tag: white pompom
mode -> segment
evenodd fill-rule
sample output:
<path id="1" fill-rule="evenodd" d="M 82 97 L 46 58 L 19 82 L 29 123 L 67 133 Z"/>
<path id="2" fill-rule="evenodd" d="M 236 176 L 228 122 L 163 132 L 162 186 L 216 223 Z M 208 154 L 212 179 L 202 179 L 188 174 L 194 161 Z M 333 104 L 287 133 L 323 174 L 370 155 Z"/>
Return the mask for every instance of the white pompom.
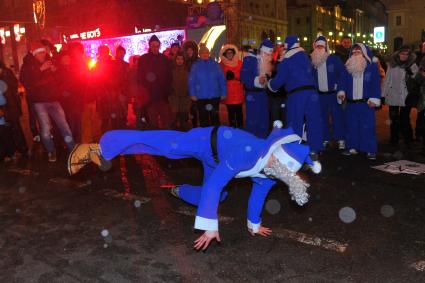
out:
<path id="1" fill-rule="evenodd" d="M 314 161 L 312 166 L 310 166 L 312 171 L 316 174 L 319 174 L 321 172 L 322 168 L 321 163 L 317 161 Z"/>
<path id="2" fill-rule="evenodd" d="M 279 120 L 275 120 L 273 123 L 273 127 L 276 128 L 282 128 L 283 126 L 283 125 L 282 121 Z"/>

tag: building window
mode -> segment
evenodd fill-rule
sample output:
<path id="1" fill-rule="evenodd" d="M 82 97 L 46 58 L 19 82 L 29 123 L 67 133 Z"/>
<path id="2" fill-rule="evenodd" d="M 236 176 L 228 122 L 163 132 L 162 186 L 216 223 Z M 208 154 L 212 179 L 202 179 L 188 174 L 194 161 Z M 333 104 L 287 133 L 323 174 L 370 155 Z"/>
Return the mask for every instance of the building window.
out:
<path id="1" fill-rule="evenodd" d="M 401 16 L 396 16 L 396 26 L 401 26 Z"/>

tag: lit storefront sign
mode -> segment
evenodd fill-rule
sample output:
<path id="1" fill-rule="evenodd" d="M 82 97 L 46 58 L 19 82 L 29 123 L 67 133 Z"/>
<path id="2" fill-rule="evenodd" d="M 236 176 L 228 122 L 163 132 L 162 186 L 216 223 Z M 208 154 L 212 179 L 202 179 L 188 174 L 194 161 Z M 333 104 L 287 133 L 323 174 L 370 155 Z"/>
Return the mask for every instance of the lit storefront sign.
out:
<path id="1" fill-rule="evenodd" d="M 97 28 L 97 29 L 89 31 L 81 32 L 82 33 L 77 33 L 69 35 L 69 39 L 79 39 L 83 40 L 90 39 L 98 38 L 101 36 L 101 32 L 100 28 Z"/>
<path id="2" fill-rule="evenodd" d="M 385 27 L 381 26 L 382 27 L 375 27 L 374 30 L 374 43 L 381 43 L 385 42 Z"/>

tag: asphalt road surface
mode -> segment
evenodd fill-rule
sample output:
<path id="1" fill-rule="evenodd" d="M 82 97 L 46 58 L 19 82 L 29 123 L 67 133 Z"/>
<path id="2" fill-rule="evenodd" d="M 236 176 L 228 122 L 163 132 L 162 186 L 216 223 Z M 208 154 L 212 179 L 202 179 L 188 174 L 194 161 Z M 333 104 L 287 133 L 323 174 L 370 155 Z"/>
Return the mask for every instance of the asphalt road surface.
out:
<path id="1" fill-rule="evenodd" d="M 205 253 L 193 251 L 192 245 L 199 233 L 193 230 L 195 209 L 170 195 L 164 184 L 200 183 L 202 179 L 201 165 L 195 160 L 181 160 L 175 161 L 143 155 L 115 158 L 113 169 L 105 173 L 99 171 L 93 166 L 89 166 L 72 178 L 67 175 L 65 166 L 66 154 L 60 151 L 58 163 L 48 163 L 39 143 L 31 160 L 22 159 L 10 164 L 0 163 L 0 282 L 260 282 L 425 282 L 425 175 L 391 174 L 372 169 L 372 165 L 402 159 L 425 163 L 418 144 L 409 149 L 386 146 L 388 122 L 384 110 L 379 113 L 379 126 L 380 150 L 377 161 L 371 163 L 364 156 L 344 157 L 335 149 L 328 150 L 321 156 L 324 172 L 317 176 L 304 171 L 302 175 L 311 183 L 309 204 L 300 208 L 290 199 L 285 184 L 276 185 L 268 197 L 263 214 L 263 224 L 273 229 L 272 237 L 251 236 L 246 229 L 246 209 L 250 188 L 250 180 L 234 180 L 228 185 L 229 197 L 219 207 L 221 244 L 213 243 Z"/>

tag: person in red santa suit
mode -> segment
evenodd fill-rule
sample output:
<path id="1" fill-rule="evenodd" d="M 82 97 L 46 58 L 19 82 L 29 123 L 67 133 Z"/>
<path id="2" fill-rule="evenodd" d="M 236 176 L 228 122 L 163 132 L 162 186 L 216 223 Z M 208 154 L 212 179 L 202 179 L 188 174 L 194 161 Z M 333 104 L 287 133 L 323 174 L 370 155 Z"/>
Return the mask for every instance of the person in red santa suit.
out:
<path id="1" fill-rule="evenodd" d="M 220 58 L 221 60 L 220 65 L 223 71 L 226 78 L 227 86 L 227 96 L 223 103 L 226 104 L 228 112 L 228 118 L 230 126 L 237 128 L 243 128 L 243 106 L 244 94 L 243 85 L 240 80 L 240 73 L 242 66 L 242 62 L 239 58 L 239 54 L 237 47 L 231 44 L 227 44 L 222 47 L 220 54 Z"/>

